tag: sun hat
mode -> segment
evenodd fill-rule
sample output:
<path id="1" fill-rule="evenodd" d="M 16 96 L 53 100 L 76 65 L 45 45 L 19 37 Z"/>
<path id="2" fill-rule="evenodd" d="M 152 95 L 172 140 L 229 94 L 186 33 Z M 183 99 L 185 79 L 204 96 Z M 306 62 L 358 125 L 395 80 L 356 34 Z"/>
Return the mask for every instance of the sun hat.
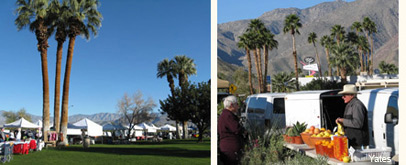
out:
<path id="1" fill-rule="evenodd" d="M 346 84 L 345 86 L 344 84 L 343 91 L 338 92 L 338 94 L 357 94 L 357 90 L 355 85 L 353 84 Z"/>

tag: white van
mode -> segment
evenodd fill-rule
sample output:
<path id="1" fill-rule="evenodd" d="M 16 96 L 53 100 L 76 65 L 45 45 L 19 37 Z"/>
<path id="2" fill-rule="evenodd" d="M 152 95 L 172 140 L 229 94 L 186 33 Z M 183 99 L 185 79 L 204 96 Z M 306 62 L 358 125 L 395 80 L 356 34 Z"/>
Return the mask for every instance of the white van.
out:
<path id="1" fill-rule="evenodd" d="M 246 106 L 244 110 L 241 114 L 242 119 L 244 124 L 258 128 L 268 127 L 275 126 L 279 128 L 285 127 L 285 103 L 284 98 L 287 93 L 263 93 L 261 94 L 257 94 L 248 96 L 245 102 Z"/>
<path id="2" fill-rule="evenodd" d="M 285 97 L 285 104 L 286 126 L 291 126 L 298 121 L 307 123 L 309 128 L 312 125 L 319 128 L 322 127 L 332 130 L 336 125 L 335 120 L 339 117 L 343 117 L 345 106 L 344 102 L 338 92 L 341 90 L 320 90 L 316 91 L 301 91 L 288 94 Z M 397 154 L 399 149 L 398 144 L 398 128 L 397 124 L 398 120 L 398 88 L 382 88 L 378 89 L 374 89 L 359 91 L 358 98 L 366 107 L 368 111 L 368 116 L 370 136 L 370 148 L 392 147 L 392 155 Z"/>
<path id="3" fill-rule="evenodd" d="M 363 102 L 366 107 L 368 111 L 368 116 L 370 135 L 370 148 L 392 147 L 392 156 L 399 153 L 399 139 L 398 124 L 398 119 L 399 113 L 398 108 L 399 88 L 381 88 L 379 89 L 371 89 L 362 91 L 361 90 L 357 96 L 359 100 Z"/>

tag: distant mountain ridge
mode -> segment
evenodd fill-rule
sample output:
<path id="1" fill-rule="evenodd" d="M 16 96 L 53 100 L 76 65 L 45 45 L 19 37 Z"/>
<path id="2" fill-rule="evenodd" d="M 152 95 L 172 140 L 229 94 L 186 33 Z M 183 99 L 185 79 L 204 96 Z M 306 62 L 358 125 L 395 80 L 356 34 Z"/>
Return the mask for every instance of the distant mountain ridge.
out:
<path id="1" fill-rule="evenodd" d="M 315 53 L 313 45 L 308 43 L 307 39 L 310 32 L 315 32 L 318 36 L 316 44 L 322 65 L 323 72 L 327 70 L 327 62 L 324 49 L 320 44 L 320 38 L 324 35 L 330 35 L 330 29 L 334 24 L 339 24 L 344 27 L 346 32 L 351 31 L 350 27 L 354 21 L 362 22 L 363 18 L 367 16 L 376 23 L 378 32 L 373 36 L 374 40 L 374 67 L 376 69 L 380 60 L 384 60 L 388 63 L 392 63 L 398 66 L 398 28 L 399 17 L 398 8 L 399 10 L 398 0 L 357 0 L 352 2 L 338 1 L 321 3 L 312 7 L 301 9 L 296 8 L 276 9 L 265 13 L 257 18 L 264 22 L 265 26 L 275 34 L 275 38 L 279 43 L 278 49 L 272 50 L 269 56 L 269 64 L 268 71 L 272 74 L 282 71 L 289 72 L 294 70 L 292 55 L 292 42 L 291 35 L 283 33 L 284 20 L 287 15 L 292 14 L 297 14 L 300 19 L 303 26 L 299 30 L 301 35 L 295 35 L 297 52 L 299 61 L 308 56 L 315 57 Z M 233 64 L 247 69 L 247 61 L 244 50 L 237 47 L 238 39 L 245 31 L 249 24 L 250 20 L 241 20 L 226 23 L 218 24 L 218 59 L 218 72 L 223 72 L 220 68 L 231 68 L 219 65 L 226 65 Z M 256 70 L 253 66 L 253 71 L 255 74 Z M 303 67 L 299 62 L 298 67 Z"/>

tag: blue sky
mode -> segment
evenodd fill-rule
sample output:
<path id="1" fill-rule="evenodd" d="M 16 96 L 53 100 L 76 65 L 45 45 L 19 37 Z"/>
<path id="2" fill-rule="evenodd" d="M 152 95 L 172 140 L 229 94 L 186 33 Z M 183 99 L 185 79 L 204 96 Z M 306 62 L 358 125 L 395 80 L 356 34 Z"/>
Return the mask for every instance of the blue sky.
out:
<path id="1" fill-rule="evenodd" d="M 218 14 L 218 23 L 224 23 L 232 21 L 240 20 L 245 19 L 252 19 L 256 18 L 260 16 L 264 13 L 278 8 L 288 8 L 293 7 L 302 9 L 310 7 L 318 4 L 324 2 L 330 2 L 336 0 L 218 0 L 217 10 Z M 346 0 L 344 1 L 351 2 L 355 0 Z"/>
<path id="2" fill-rule="evenodd" d="M 158 0 L 151 1 L 147 0 L 139 1 L 128 0 L 122 1 L 101 0 L 101 5 L 99 9 L 104 18 L 98 36 L 87 41 L 81 37 L 77 37 L 74 52 L 70 86 L 69 105 L 74 105 L 69 110 L 69 115 L 80 114 L 92 114 L 102 112 L 116 113 L 117 102 L 125 92 L 131 94 L 139 90 L 147 97 L 152 97 L 158 106 L 155 111 L 159 108 L 159 100 L 165 99 L 170 92 L 166 78 L 160 79 L 156 78 L 157 63 L 166 58 L 172 59 L 176 55 L 185 55 L 194 59 L 197 66 L 197 74 L 188 78 L 193 82 L 209 81 L 210 77 L 210 1 L 200 1 L 180 0 L 176 1 Z M 25 29 L 18 32 L 14 23 L 16 17 L 13 13 L 15 7 L 15 0 L 0 1 L 0 110 L 11 110 L 16 111 L 24 107 L 28 113 L 42 116 L 42 83 L 40 55 L 36 48 L 37 41 L 34 34 Z M 50 91 L 50 106 L 51 116 L 53 116 L 53 110 L 56 44 L 53 36 L 49 39 L 48 58 L 48 64 Z M 68 40 L 64 43 L 62 73 L 64 74 L 65 63 L 68 44 Z"/>

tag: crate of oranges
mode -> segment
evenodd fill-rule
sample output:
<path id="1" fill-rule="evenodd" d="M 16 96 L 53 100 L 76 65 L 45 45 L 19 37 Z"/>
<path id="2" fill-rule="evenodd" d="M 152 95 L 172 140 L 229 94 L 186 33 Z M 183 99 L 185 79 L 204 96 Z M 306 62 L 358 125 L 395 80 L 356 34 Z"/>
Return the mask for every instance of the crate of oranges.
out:
<path id="1" fill-rule="evenodd" d="M 327 156 L 333 158 L 334 158 L 334 142 L 325 140 L 321 141 L 319 141 L 315 143 L 316 153 L 322 155 Z"/>

